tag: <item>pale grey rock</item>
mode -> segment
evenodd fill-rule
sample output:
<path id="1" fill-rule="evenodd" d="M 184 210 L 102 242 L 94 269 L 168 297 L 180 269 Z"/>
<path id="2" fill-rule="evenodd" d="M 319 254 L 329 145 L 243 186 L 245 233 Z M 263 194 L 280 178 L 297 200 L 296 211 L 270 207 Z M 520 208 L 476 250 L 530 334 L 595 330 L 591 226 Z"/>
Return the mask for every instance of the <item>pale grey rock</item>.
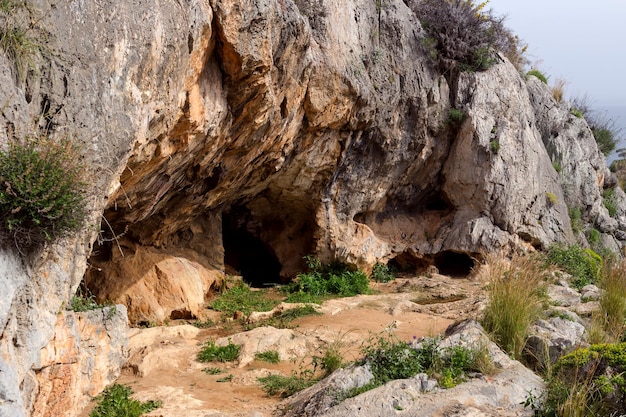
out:
<path id="1" fill-rule="evenodd" d="M 556 305 L 565 307 L 569 307 L 574 306 L 580 304 L 581 300 L 581 296 L 579 292 L 572 288 L 566 283 L 562 281 L 561 285 L 556 285 L 552 284 L 548 285 L 547 290 L 547 294 L 550 300 Z"/>
<path id="2" fill-rule="evenodd" d="M 569 320 L 558 317 L 553 317 L 547 320 L 539 320 L 530 327 L 526 346 L 528 347 L 530 363 L 534 363 L 544 366 L 551 363 L 555 363 L 559 357 L 568 353 L 579 347 L 584 347 L 587 345 L 584 339 L 585 327 L 573 319 Z"/>
<path id="3" fill-rule="evenodd" d="M 580 292 L 581 298 L 582 300 L 591 301 L 597 301 L 600 299 L 601 293 L 602 290 L 595 285 L 591 284 L 590 284 L 583 287 Z"/>
<path id="4" fill-rule="evenodd" d="M 443 348 L 459 344 L 473 347 L 486 346 L 498 370 L 491 376 L 474 378 L 451 389 L 424 390 L 424 382 L 429 380 L 421 373 L 410 379 L 392 381 L 382 386 L 341 402 L 329 401 L 328 397 L 337 399 L 337 389 L 333 389 L 331 383 L 325 380 L 287 400 L 287 416 L 322 416 L 327 417 L 375 415 L 380 417 L 403 415 L 410 416 L 461 415 L 469 409 L 473 415 L 498 416 L 514 416 L 533 415 L 532 411 L 524 409 L 521 404 L 525 401 L 529 391 L 542 392 L 544 385 L 541 378 L 518 362 L 511 359 L 494 344 L 490 340 L 476 321 L 467 321 L 451 327 L 439 346 Z M 425 388 L 432 388 L 430 382 Z"/>

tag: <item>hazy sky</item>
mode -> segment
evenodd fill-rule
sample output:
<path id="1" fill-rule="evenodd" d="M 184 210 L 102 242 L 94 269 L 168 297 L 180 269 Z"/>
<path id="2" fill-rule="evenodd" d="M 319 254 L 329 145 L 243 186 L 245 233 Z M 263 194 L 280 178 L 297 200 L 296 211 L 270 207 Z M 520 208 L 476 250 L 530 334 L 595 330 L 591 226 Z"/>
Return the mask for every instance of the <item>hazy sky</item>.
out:
<path id="1" fill-rule="evenodd" d="M 626 0 L 596 0 L 592 1 L 562 0 L 491 0 L 488 5 L 498 15 L 508 15 L 505 25 L 521 38 L 529 45 L 528 55 L 532 63 L 548 76 L 551 85 L 557 77 L 566 80 L 566 97 L 588 95 L 595 108 L 612 108 L 621 107 L 626 111 Z M 626 119 L 626 113 L 620 117 L 620 123 Z"/>

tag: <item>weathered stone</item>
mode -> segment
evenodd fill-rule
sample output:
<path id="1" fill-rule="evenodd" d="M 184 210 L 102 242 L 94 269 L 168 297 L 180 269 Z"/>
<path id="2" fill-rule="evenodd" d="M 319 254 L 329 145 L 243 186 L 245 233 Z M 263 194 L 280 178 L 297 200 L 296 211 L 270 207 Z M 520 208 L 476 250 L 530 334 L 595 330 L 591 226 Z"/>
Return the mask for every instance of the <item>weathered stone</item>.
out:
<path id="1" fill-rule="evenodd" d="M 547 320 L 539 320 L 530 327 L 526 346 L 528 350 L 530 362 L 543 366 L 556 363 L 559 357 L 572 351 L 577 348 L 586 346 L 584 339 L 585 327 L 581 324 L 573 320 L 569 320 L 558 317 L 553 317 Z"/>
<path id="2" fill-rule="evenodd" d="M 41 350 L 35 373 L 38 381 L 38 392 L 30 416 L 35 417 L 67 417 L 74 416 L 81 410 L 108 385 L 120 375 L 121 369 L 128 355 L 127 316 L 125 306 L 119 305 L 82 313 L 61 312 L 57 321 L 53 338 L 48 345 Z"/>
<path id="3" fill-rule="evenodd" d="M 581 296 L 579 292 L 572 288 L 564 282 L 562 282 L 561 285 L 556 285 L 552 284 L 548 285 L 547 290 L 547 294 L 550 300 L 557 305 L 567 307 L 575 306 L 581 303 Z"/>

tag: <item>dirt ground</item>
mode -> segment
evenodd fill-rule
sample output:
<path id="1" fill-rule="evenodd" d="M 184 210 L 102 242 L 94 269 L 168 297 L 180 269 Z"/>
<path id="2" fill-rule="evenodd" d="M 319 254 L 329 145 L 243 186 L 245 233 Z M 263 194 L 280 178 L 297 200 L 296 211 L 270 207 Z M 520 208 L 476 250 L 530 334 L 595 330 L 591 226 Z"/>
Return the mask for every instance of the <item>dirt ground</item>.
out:
<path id="1" fill-rule="evenodd" d="M 291 322 L 292 339 L 302 339 L 306 348 L 303 355 L 273 364 L 253 360 L 244 366 L 239 363 L 200 363 L 195 359 L 201 344 L 210 339 L 236 334 L 242 329 L 235 323 L 222 323 L 210 329 L 197 329 L 175 323 L 168 327 L 152 329 L 131 329 L 131 357 L 118 382 L 131 386 L 137 399 L 144 401 L 149 399 L 162 400 L 163 406 L 146 415 L 164 417 L 271 416 L 280 404 L 280 398 L 266 396 L 260 387 L 256 378 L 274 373 L 289 375 L 309 365 L 311 356 L 320 353 L 320 346 L 334 343 L 340 350 L 345 363 L 359 358 L 361 344 L 373 335 L 389 330 L 402 340 L 442 334 L 454 321 L 478 316 L 485 303 L 484 287 L 480 282 L 465 278 L 454 278 L 436 274 L 429 276 L 399 278 L 390 283 L 373 285 L 375 294 L 326 301 L 320 308 L 321 315 L 306 316 Z M 208 367 L 219 367 L 224 371 L 216 376 L 203 371 Z M 82 412 L 81 417 L 88 417 L 91 407 Z"/>

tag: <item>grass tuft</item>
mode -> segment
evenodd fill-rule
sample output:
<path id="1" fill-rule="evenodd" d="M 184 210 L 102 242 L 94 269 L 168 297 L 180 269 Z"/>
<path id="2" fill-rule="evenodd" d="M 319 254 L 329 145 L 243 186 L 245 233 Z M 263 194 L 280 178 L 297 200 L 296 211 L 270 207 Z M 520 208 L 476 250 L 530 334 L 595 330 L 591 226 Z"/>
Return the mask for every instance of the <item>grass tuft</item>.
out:
<path id="1" fill-rule="evenodd" d="M 230 362 L 238 359 L 241 347 L 240 345 L 236 345 L 230 342 L 225 346 L 217 346 L 213 340 L 211 340 L 206 343 L 197 356 L 197 360 L 201 362 L 210 362 L 214 361 L 225 362 Z"/>
<path id="2" fill-rule="evenodd" d="M 278 352 L 274 350 L 267 350 L 269 351 L 257 352 L 255 355 L 255 360 L 271 363 L 275 364 L 280 362 L 280 357 Z"/>
<path id="3" fill-rule="evenodd" d="M 488 286 L 489 302 L 486 308 L 482 322 L 485 329 L 491 334 L 493 339 L 502 349 L 520 359 L 527 338 L 529 326 L 541 315 L 543 302 L 545 298 L 544 265 L 537 257 L 516 255 L 509 261 L 501 257 L 491 256 L 488 260 Z"/>

